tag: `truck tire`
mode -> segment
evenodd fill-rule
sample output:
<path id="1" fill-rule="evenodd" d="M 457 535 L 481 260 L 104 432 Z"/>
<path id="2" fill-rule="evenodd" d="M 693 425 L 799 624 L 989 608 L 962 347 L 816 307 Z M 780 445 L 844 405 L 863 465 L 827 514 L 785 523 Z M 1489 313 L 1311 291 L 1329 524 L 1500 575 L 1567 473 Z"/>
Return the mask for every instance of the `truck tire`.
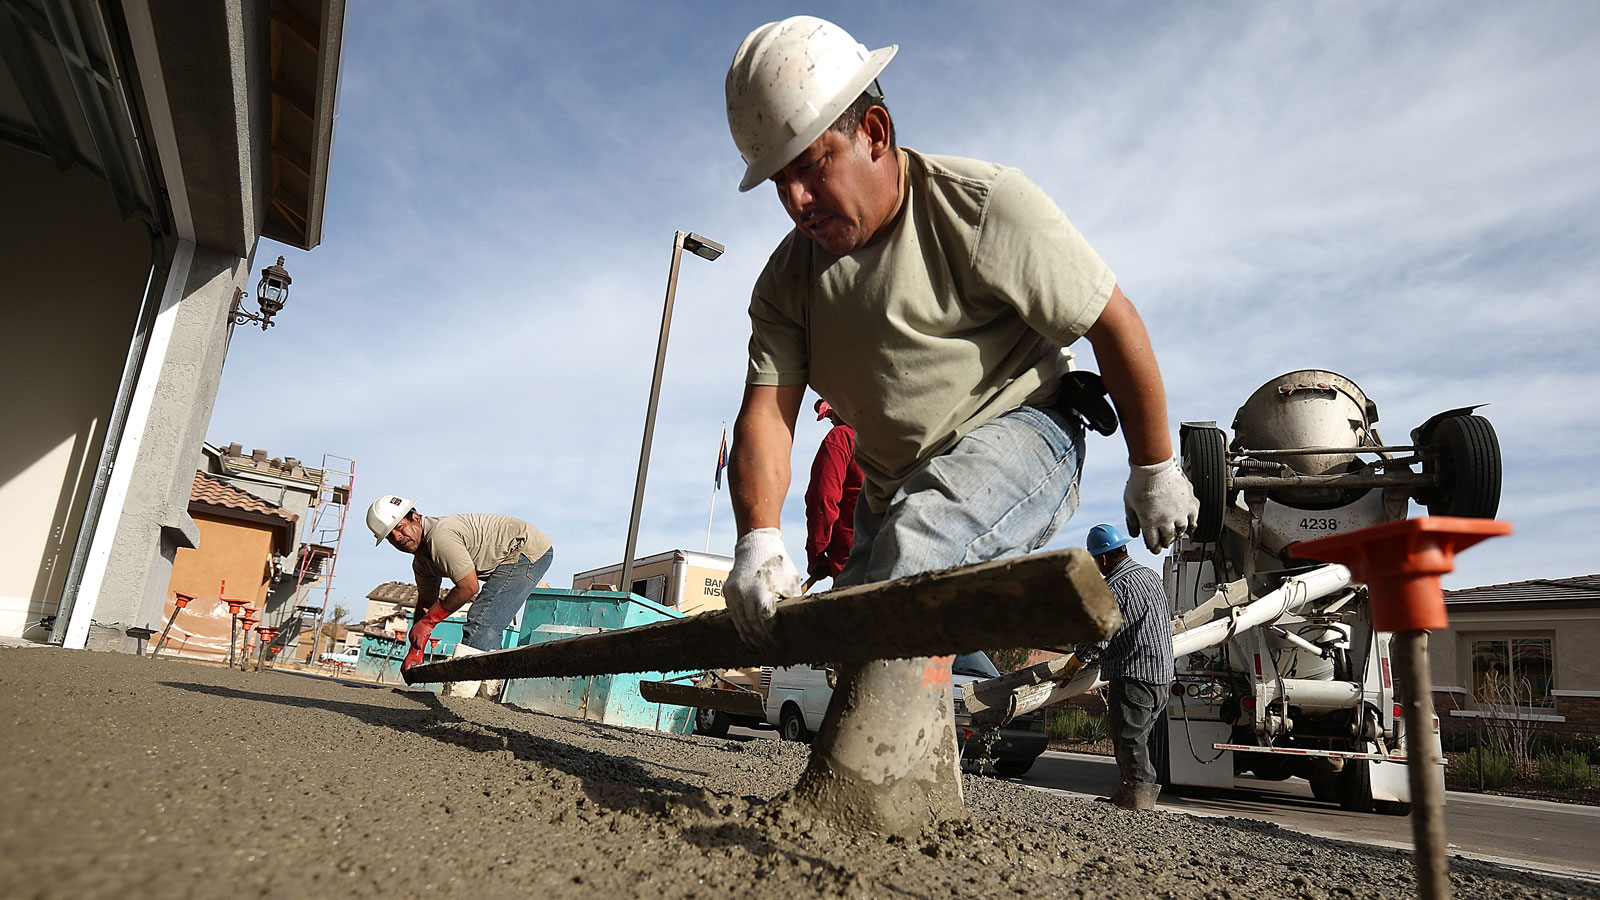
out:
<path id="1" fill-rule="evenodd" d="M 1348 759 L 1337 777 L 1336 784 L 1336 791 L 1338 803 L 1341 809 L 1354 812 L 1374 812 L 1374 801 L 1371 790 L 1369 762 L 1363 759 Z"/>
<path id="2" fill-rule="evenodd" d="M 803 716 L 798 708 L 792 704 L 787 704 L 783 707 L 780 717 L 780 736 L 785 740 L 809 743 L 812 737 L 812 733 L 806 726 Z"/>
<path id="3" fill-rule="evenodd" d="M 728 734 L 731 723 L 731 715 L 720 710 L 697 708 L 695 713 L 694 730 L 696 734 L 719 738 L 724 737 Z"/>
<path id="4" fill-rule="evenodd" d="M 1221 534 L 1226 504 L 1227 462 L 1225 438 L 1221 430 L 1207 427 L 1189 430 L 1184 435 L 1182 447 L 1183 467 L 1199 503 L 1197 525 L 1190 537 L 1194 542 L 1205 543 L 1217 541 Z"/>
<path id="5" fill-rule="evenodd" d="M 1437 473 L 1441 483 L 1426 493 L 1429 515 L 1477 518 L 1495 518 L 1500 500 L 1502 465 L 1499 441 L 1492 425 L 1486 418 L 1475 415 L 1449 416 L 1438 421 L 1429 437 L 1438 452 L 1436 458 L 1424 461 L 1423 474 Z"/>

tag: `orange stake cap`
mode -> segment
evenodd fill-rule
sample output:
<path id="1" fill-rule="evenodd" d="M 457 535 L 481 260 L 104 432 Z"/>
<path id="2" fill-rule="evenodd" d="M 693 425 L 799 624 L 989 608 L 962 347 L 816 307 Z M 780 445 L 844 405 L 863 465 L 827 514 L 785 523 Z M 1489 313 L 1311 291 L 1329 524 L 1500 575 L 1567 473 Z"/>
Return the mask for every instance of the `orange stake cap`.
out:
<path id="1" fill-rule="evenodd" d="M 1453 571 L 1455 553 L 1491 537 L 1512 533 L 1511 523 L 1496 520 L 1453 517 L 1428 517 L 1396 521 L 1293 545 L 1289 552 L 1292 556 L 1347 565 L 1356 580 L 1367 583 L 1374 626 L 1379 631 L 1440 630 L 1449 627 L 1438 576 Z"/>

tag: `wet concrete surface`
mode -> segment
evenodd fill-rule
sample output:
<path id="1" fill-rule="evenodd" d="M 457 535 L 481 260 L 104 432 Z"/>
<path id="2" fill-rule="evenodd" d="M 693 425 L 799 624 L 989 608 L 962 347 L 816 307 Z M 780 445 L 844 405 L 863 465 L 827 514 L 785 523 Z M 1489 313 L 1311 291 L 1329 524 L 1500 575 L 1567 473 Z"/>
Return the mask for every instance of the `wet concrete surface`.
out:
<path id="1" fill-rule="evenodd" d="M 781 799 L 804 766 L 806 748 L 795 744 L 661 735 L 536 714 L 490 703 L 281 673 L 244 673 L 177 661 L 48 649 L 0 649 L 0 894 L 7 898 L 128 897 L 663 897 L 668 898 L 925 897 L 1396 898 L 1414 893 L 1408 854 L 1307 836 L 1252 820 L 1124 811 L 995 779 L 968 777 L 968 820 L 933 826 L 909 840 L 834 832 L 799 815 Z M 1600 888 L 1459 860 L 1452 871 L 1457 897 L 1600 897 Z"/>

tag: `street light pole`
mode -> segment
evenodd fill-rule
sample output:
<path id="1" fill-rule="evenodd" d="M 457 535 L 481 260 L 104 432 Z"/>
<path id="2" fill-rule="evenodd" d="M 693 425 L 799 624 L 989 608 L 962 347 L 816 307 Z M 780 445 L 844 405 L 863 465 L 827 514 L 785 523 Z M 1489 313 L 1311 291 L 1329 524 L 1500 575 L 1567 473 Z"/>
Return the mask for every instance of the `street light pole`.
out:
<path id="1" fill-rule="evenodd" d="M 675 297 L 675 291 L 682 253 L 685 249 L 709 261 L 718 258 L 724 250 L 724 246 L 693 233 L 675 231 L 671 262 L 643 436 L 619 590 L 631 592 L 634 557 L 657 409 Z"/>

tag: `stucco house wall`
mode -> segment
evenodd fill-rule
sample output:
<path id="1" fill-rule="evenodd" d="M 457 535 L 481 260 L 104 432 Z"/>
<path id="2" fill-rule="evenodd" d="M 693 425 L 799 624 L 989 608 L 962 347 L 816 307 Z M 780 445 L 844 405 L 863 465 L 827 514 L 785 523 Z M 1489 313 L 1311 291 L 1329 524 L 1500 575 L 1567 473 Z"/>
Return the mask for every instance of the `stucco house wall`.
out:
<path id="1" fill-rule="evenodd" d="M 1475 695 L 1473 642 L 1529 638 L 1549 641 L 1551 670 L 1548 703 L 1530 703 L 1513 714 L 1549 724 L 1558 730 L 1600 732 L 1600 652 L 1600 591 L 1593 591 L 1594 576 L 1570 579 L 1540 580 L 1447 593 L 1450 629 L 1430 635 L 1430 660 L 1437 708 L 1445 724 L 1466 727 L 1488 707 Z"/>
<path id="2" fill-rule="evenodd" d="M 191 514 L 201 534 L 201 549 L 179 549 L 174 560 L 162 622 L 173 613 L 175 590 L 196 597 L 179 615 L 165 653 L 220 661 L 226 659 L 232 625 L 228 607 L 220 601 L 224 582 L 227 598 L 247 600 L 250 606 L 261 610 L 269 588 L 274 535 L 271 527 L 253 523 L 244 523 L 198 512 Z"/>

